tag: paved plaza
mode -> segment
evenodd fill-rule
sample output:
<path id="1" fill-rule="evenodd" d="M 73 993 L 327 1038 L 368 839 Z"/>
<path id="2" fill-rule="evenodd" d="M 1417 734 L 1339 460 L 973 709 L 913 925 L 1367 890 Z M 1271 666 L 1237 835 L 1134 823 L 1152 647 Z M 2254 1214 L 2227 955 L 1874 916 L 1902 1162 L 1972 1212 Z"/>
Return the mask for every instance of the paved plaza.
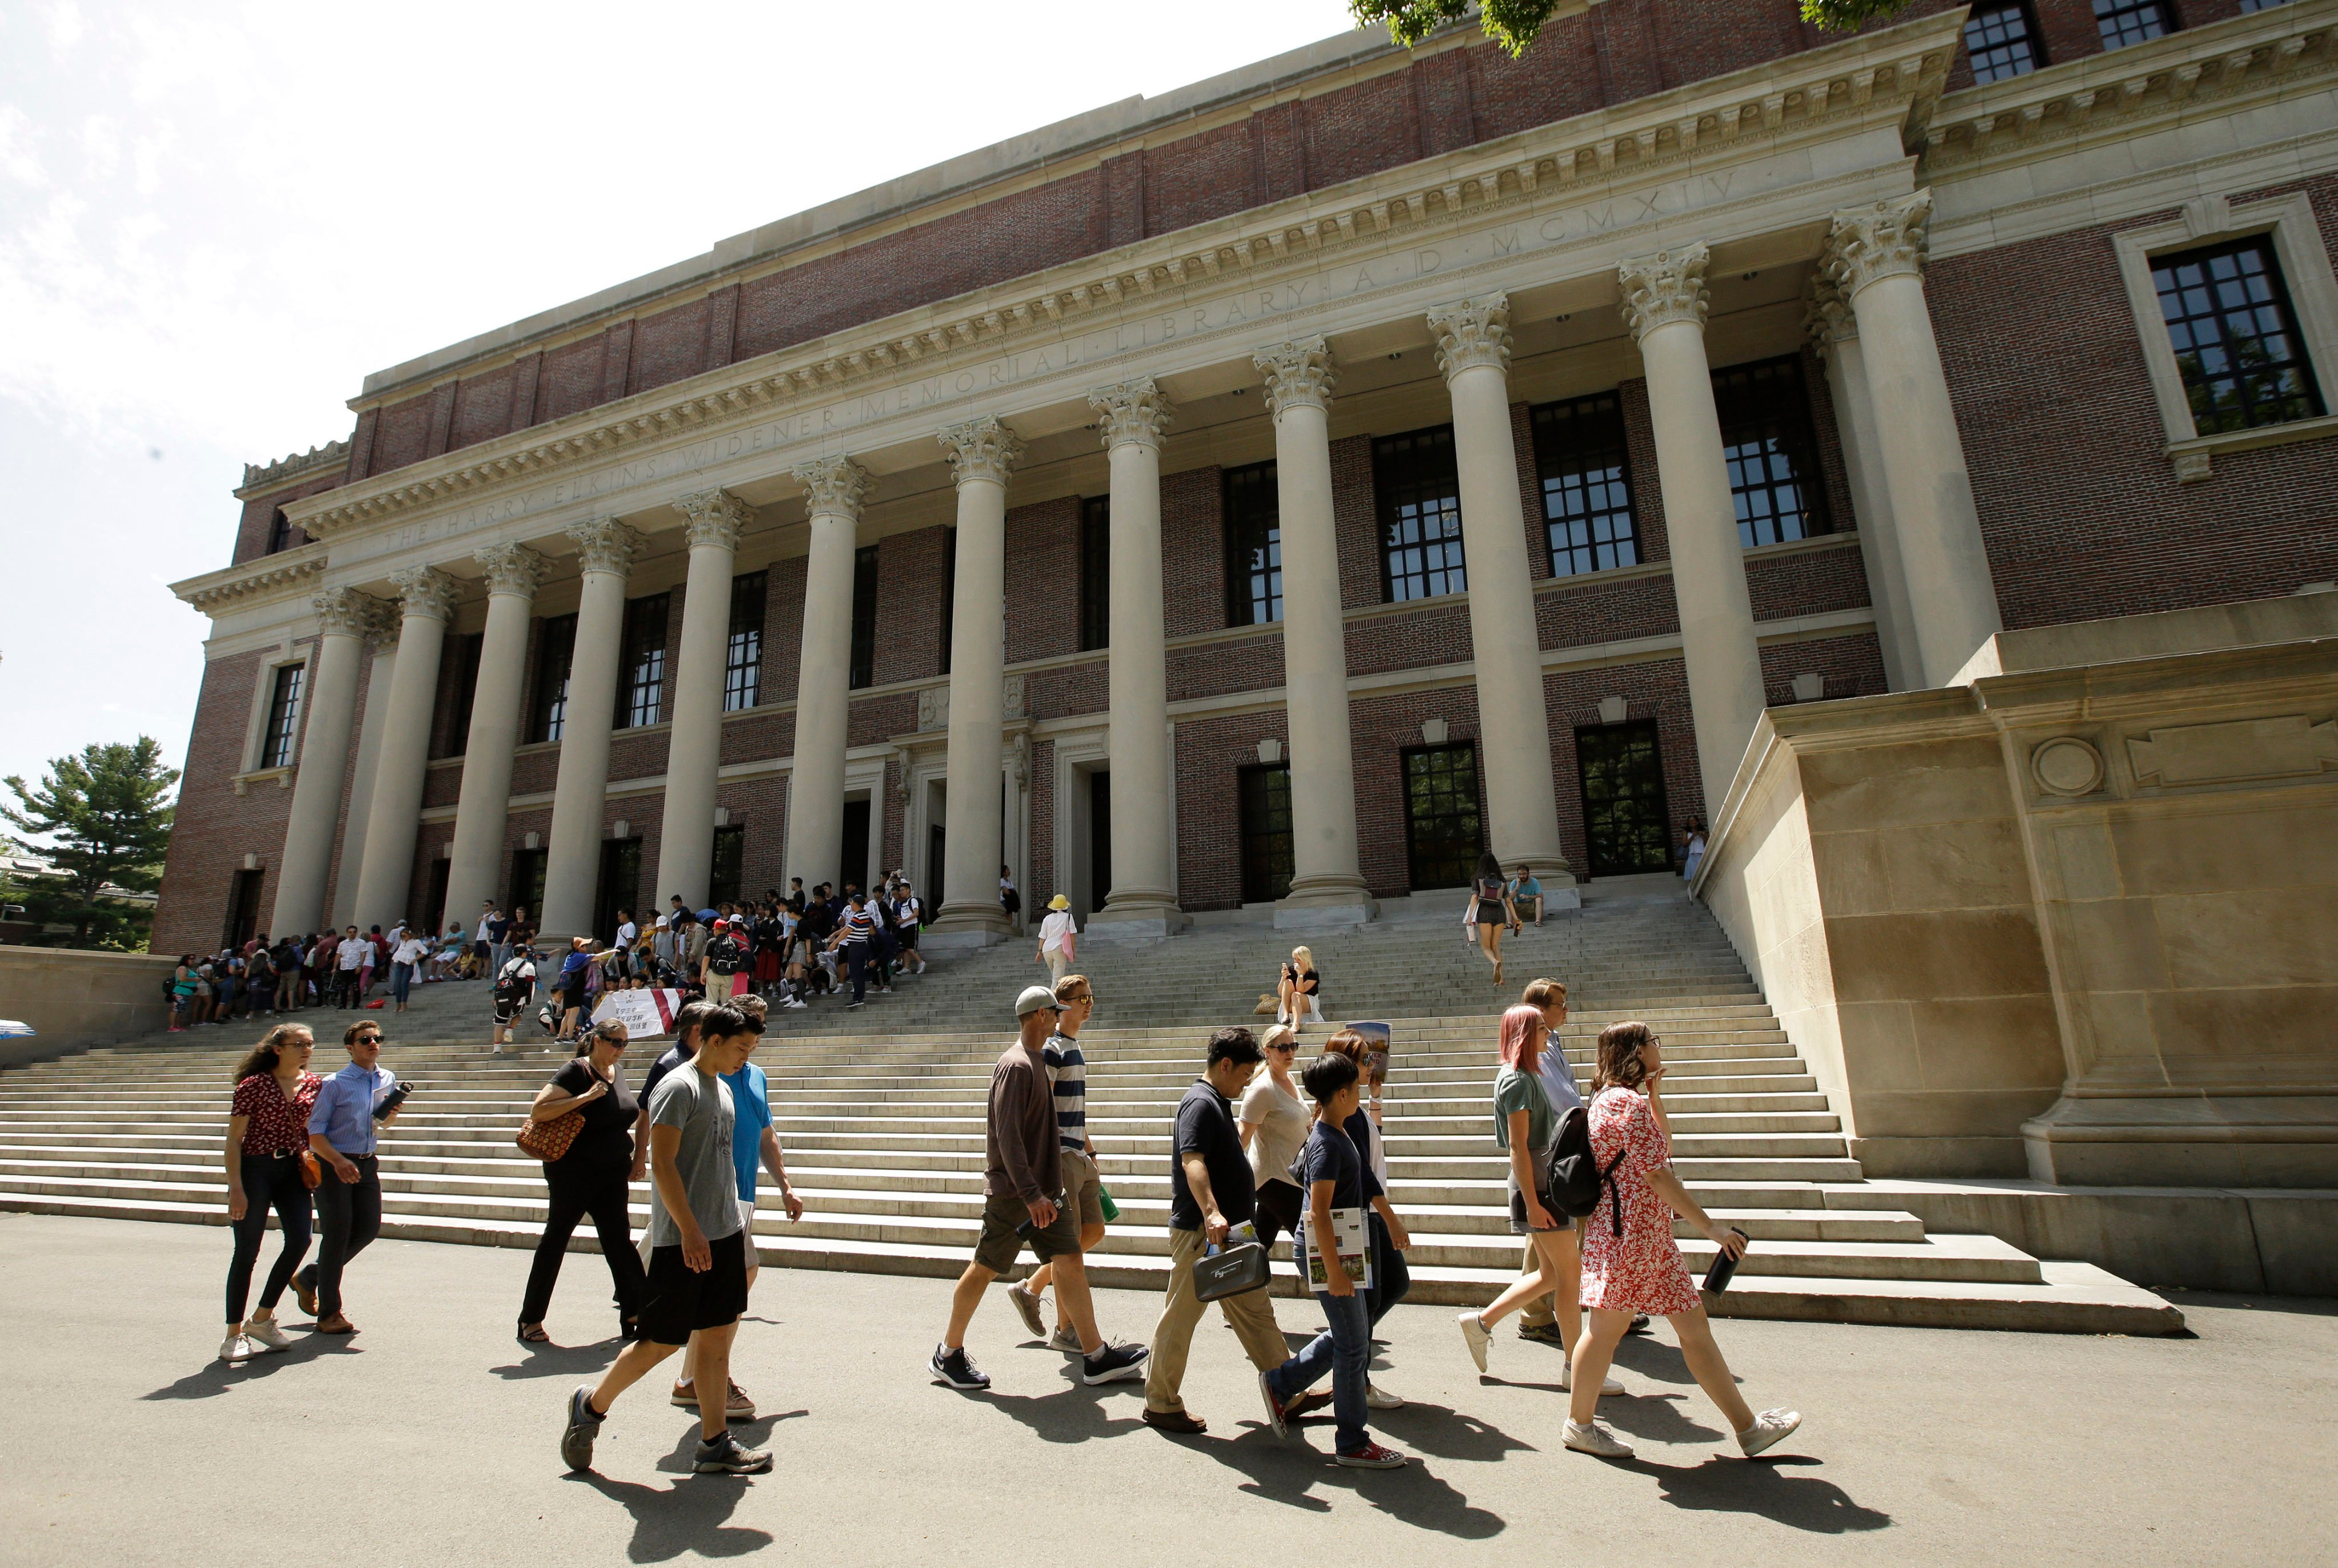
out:
<path id="1" fill-rule="evenodd" d="M 1141 1386 L 1079 1387 L 1061 1358 L 1028 1342 L 1004 1298 L 984 1304 L 968 1347 L 997 1384 L 988 1396 L 962 1396 L 930 1384 L 923 1365 L 947 1309 L 947 1281 L 766 1269 L 733 1367 L 763 1409 L 742 1435 L 776 1453 L 775 1473 L 749 1480 L 687 1475 L 694 1423 L 648 1381 L 618 1404 L 598 1445 L 598 1475 L 566 1476 L 556 1455 L 562 1396 L 614 1355 L 605 1273 L 596 1256 L 572 1255 L 547 1326 L 563 1348 L 525 1348 L 511 1333 L 526 1252 L 383 1240 L 351 1268 L 349 1308 L 362 1333 L 231 1369 L 212 1362 L 227 1232 L 211 1228 L 0 1214 L 0 1328 L 13 1350 L 0 1427 L 0 1501 L 9 1563 L 244 1563 L 285 1554 L 371 1564 L 657 1562 L 754 1554 L 820 1563 L 1355 1561 L 1617 1562 L 2331 1562 L 2338 1529 L 2327 1504 L 2338 1373 L 2338 1303 L 2179 1297 L 2196 1338 L 2146 1339 L 1727 1321 L 1718 1331 L 1754 1404 L 1798 1406 L 1806 1425 L 1771 1461 L 1723 1458 L 1714 1416 L 1663 1338 L 1630 1341 L 1617 1369 L 1632 1394 L 1602 1408 L 1641 1457 L 1612 1465 L 1561 1451 L 1556 1354 L 1498 1330 L 1491 1378 L 1475 1377 L 1447 1309 L 1400 1307 L 1375 1378 L 1411 1401 L 1378 1425 L 1419 1462 L 1393 1475 L 1331 1466 L 1326 1422 L 1273 1439 L 1232 1335 L 1208 1321 L 1199 1332 L 1185 1395 L 1211 1434 L 1174 1441 L 1140 1426 Z M 1127 1291 L 1097 1293 L 1107 1333 L 1145 1338 L 1154 1302 Z M 1286 1331 L 1319 1326 L 1311 1304 L 1277 1302 Z"/>

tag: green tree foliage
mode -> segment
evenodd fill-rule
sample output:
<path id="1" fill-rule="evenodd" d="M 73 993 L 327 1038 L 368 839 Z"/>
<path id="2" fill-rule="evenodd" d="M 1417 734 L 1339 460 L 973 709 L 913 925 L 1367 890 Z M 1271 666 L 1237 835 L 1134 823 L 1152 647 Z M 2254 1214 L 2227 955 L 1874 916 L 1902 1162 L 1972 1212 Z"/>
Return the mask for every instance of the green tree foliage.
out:
<path id="1" fill-rule="evenodd" d="M 1359 26 L 1384 23 L 1397 44 L 1411 46 L 1438 28 L 1465 19 L 1472 0 L 1351 0 L 1351 10 Z M 1514 57 L 1521 55 L 1561 5 L 1563 0 L 1483 0 L 1479 17 L 1483 31 Z M 1908 0 L 1800 0 L 1803 19 L 1829 31 L 1849 31 L 1899 12 Z"/>
<path id="2" fill-rule="evenodd" d="M 78 756 L 55 759 L 39 788 L 28 788 L 21 775 L 3 779 L 17 806 L 0 805 L 0 820 L 43 841 L 10 836 L 10 842 L 51 864 L 50 874 L 17 879 L 6 901 L 25 903 L 32 921 L 71 927 L 72 931 L 34 940 L 76 947 L 143 948 L 152 911 L 104 891 L 151 892 L 159 886 L 175 808 L 168 796 L 181 773 L 161 766 L 159 743 L 142 735 L 134 744 L 92 744 Z"/>

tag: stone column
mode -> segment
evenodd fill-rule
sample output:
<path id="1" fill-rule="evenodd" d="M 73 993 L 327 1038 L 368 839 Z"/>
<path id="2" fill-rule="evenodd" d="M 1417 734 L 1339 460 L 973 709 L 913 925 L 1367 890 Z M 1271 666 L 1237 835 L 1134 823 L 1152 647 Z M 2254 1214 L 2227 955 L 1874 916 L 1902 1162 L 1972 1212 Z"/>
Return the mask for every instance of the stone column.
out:
<path id="1" fill-rule="evenodd" d="M 856 462 L 840 455 L 796 466 L 792 476 L 806 488 L 810 539 L 807 566 L 787 816 L 787 876 L 802 878 L 806 891 L 840 878 L 850 703 L 851 605 L 858 519 L 874 481 Z"/>
<path id="2" fill-rule="evenodd" d="M 1508 375 L 1511 348 L 1507 294 L 1496 293 L 1428 312 L 1452 404 L 1481 750 L 1486 770 L 1492 849 L 1508 873 L 1523 861 L 1545 886 L 1547 904 L 1569 905 L 1574 880 L 1559 843 L 1547 715 L 1521 492 L 1510 416 Z"/>
<path id="3" fill-rule="evenodd" d="M 453 839 L 447 906 L 448 916 L 476 928 L 479 904 L 495 897 L 506 838 L 514 758 L 521 721 L 528 638 L 535 594 L 546 572 L 544 558 L 523 545 L 506 543 L 477 552 L 475 558 L 484 569 L 489 597 L 471 714 Z"/>
<path id="4" fill-rule="evenodd" d="M 597 887 L 612 727 L 622 648 L 626 579 L 643 538 L 629 526 L 612 519 L 569 527 L 567 534 L 575 543 L 584 577 L 565 709 L 539 930 L 546 940 L 556 943 L 590 931 Z"/>
<path id="5" fill-rule="evenodd" d="M 752 507 L 717 488 L 683 496 L 673 505 L 688 517 L 689 555 L 682 632 L 673 679 L 661 842 L 653 893 L 643 900 L 655 908 L 677 892 L 693 908 L 702 906 L 710 892 L 716 788 L 720 762 L 723 689 L 732 575 L 740 531 L 752 514 Z"/>
<path id="6" fill-rule="evenodd" d="M 366 681 L 366 698 L 349 790 L 349 802 L 342 824 L 340 858 L 335 877 L 331 928 L 338 930 L 356 920 L 358 891 L 382 731 L 396 667 L 394 617 L 384 604 L 367 639 L 374 645 Z"/>
<path id="7" fill-rule="evenodd" d="M 385 607 L 376 597 L 349 588 L 333 588 L 313 601 L 319 618 L 319 636 L 308 678 L 307 711 L 285 838 L 280 857 L 276 896 L 269 926 L 276 934 L 313 933 L 325 918 L 324 895 L 330 867 L 355 710 L 359 667 L 366 640 L 378 624 Z"/>
<path id="8" fill-rule="evenodd" d="M 1002 855 L 1004 670 L 1003 624 L 1005 487 L 1009 470 L 1023 450 L 1021 441 L 996 417 L 987 416 L 947 428 L 938 436 L 955 470 L 958 502 L 949 720 L 947 751 L 946 897 L 933 927 L 939 946 L 987 946 L 1005 938 L 1008 923 L 995 893 Z"/>
<path id="9" fill-rule="evenodd" d="M 1765 701 L 1742 550 L 1704 346 L 1706 246 L 1696 245 L 1626 260 L 1618 267 L 1625 318 L 1638 342 L 1645 371 L 1677 607 L 1708 822 L 1720 810 Z"/>
<path id="10" fill-rule="evenodd" d="M 1896 523 L 1882 476 L 1876 425 L 1867 383 L 1855 317 L 1839 287 L 1822 273 L 1814 280 L 1814 296 L 1806 324 L 1826 368 L 1847 473 L 1858 514 L 1858 533 L 1889 688 L 1896 692 L 1922 685 L 1920 652 L 1915 638 Z"/>
<path id="11" fill-rule="evenodd" d="M 424 565 L 393 573 L 391 581 L 400 593 L 402 610 L 397 665 L 389 689 L 368 821 L 364 860 L 359 873 L 356 925 L 387 925 L 408 915 L 415 847 L 427 767 L 430 732 L 444 640 L 460 584 L 453 577 Z"/>
<path id="12" fill-rule="evenodd" d="M 1175 818 L 1168 730 L 1160 483 L 1160 446 L 1174 410 L 1151 377 L 1145 377 L 1092 392 L 1089 405 L 1100 414 L 1110 466 L 1108 661 L 1109 744 L 1113 808 L 1109 896 L 1092 926 L 1098 936 L 1166 936 L 1191 924 L 1177 905 L 1172 847 Z"/>
<path id="13" fill-rule="evenodd" d="M 1283 649 L 1292 811 L 1294 873 L 1289 895 L 1277 906 L 1276 925 L 1282 927 L 1332 927 L 1369 921 L 1379 913 L 1361 875 L 1339 568 L 1329 453 L 1328 402 L 1337 372 L 1325 339 L 1318 334 L 1273 346 L 1252 356 L 1263 377 L 1275 431 L 1279 521 L 1284 589 Z"/>
<path id="14" fill-rule="evenodd" d="M 1920 279 L 1931 201 L 1929 190 L 1835 216 L 1822 265 L 1849 298 L 1856 318 L 1884 478 L 1899 538 L 1925 686 L 1945 686 L 1984 642 L 2002 627 L 1970 479 Z"/>

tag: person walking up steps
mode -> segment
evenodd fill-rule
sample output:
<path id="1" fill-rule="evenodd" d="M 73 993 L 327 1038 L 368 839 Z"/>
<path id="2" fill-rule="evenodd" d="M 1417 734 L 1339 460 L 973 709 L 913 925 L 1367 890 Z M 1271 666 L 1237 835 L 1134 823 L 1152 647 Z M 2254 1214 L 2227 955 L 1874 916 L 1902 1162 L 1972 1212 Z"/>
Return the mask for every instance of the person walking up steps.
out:
<path id="1" fill-rule="evenodd" d="M 1051 986 L 1060 983 L 1076 961 L 1076 928 L 1068 898 L 1059 892 L 1049 900 L 1049 913 L 1041 923 L 1036 960 L 1048 966 Z"/>
<path id="2" fill-rule="evenodd" d="M 715 1005 L 702 1017 L 698 1049 L 688 1065 L 662 1078 L 649 1105 L 653 1191 L 648 1240 L 653 1250 L 639 1339 L 625 1348 L 595 1387 L 577 1387 L 569 1396 L 561 1455 L 572 1472 L 591 1469 L 595 1440 L 616 1397 L 694 1338 L 697 1377 L 727 1384 L 732 1345 L 746 1298 L 744 1245 L 733 1158 L 734 1107 L 722 1073 L 737 1070 L 751 1045 L 745 1018 L 733 1008 Z M 698 1474 L 760 1474 L 771 1468 L 771 1455 L 748 1449 L 731 1434 L 723 1409 L 701 1407 L 701 1435 L 692 1465 Z"/>
<path id="3" fill-rule="evenodd" d="M 987 1390 L 991 1379 L 976 1368 L 963 1348 L 966 1330 L 987 1285 L 1014 1265 L 1027 1240 L 1043 1263 L 1056 1261 L 1059 1311 L 1069 1315 L 1083 1347 L 1082 1381 L 1093 1385 L 1142 1376 L 1146 1349 L 1107 1344 L 1095 1328 L 1092 1300 L 1078 1246 L 1074 1210 L 1064 1202 L 1060 1133 L 1041 1052 L 1060 1014 L 1050 990 L 1036 985 L 1024 989 L 1016 1004 L 1019 1039 L 1003 1054 L 995 1069 L 987 1110 L 984 1218 L 975 1257 L 957 1283 L 946 1335 L 928 1364 L 935 1377 L 961 1391 Z"/>
<path id="4" fill-rule="evenodd" d="M 1574 1354 L 1575 1379 L 1563 1440 L 1567 1448 L 1604 1457 L 1630 1458 L 1634 1451 L 1595 1421 L 1596 1401 L 1614 1352 L 1638 1310 L 1665 1317 L 1673 1327 L 1687 1367 L 1734 1430 L 1746 1457 L 1762 1453 L 1795 1430 L 1802 1417 L 1794 1411 L 1775 1409 L 1755 1414 L 1745 1402 L 1714 1338 L 1704 1305 L 1673 1236 L 1672 1217 L 1676 1213 L 1734 1258 L 1744 1250 L 1744 1234 L 1713 1222 L 1672 1171 L 1669 1146 L 1639 1088 L 1661 1063 L 1659 1038 L 1642 1022 L 1611 1024 L 1600 1034 L 1588 1126 L 1594 1155 L 1603 1171 L 1614 1167 L 1599 1210 L 1586 1220 L 1583 1263 L 1583 1304 L 1590 1314 Z"/>
<path id="5" fill-rule="evenodd" d="M 1505 928 L 1514 932 L 1519 930 L 1519 921 L 1498 861 L 1490 853 L 1479 855 L 1472 886 L 1471 911 L 1479 947 L 1492 967 L 1492 983 L 1498 986 L 1503 981 L 1502 936 Z"/>
<path id="6" fill-rule="evenodd" d="M 1060 1142 L 1066 1204 L 1078 1216 L 1078 1246 L 1083 1257 L 1099 1245 L 1106 1231 L 1095 1151 L 1086 1127 L 1086 1062 L 1076 1036 L 1095 1008 L 1093 987 L 1086 976 L 1067 974 L 1053 989 L 1059 1010 L 1056 1026 L 1041 1050 L 1042 1058 L 1053 1092 Z M 1043 1261 L 1027 1280 L 1009 1287 L 1009 1297 L 1033 1336 L 1046 1337 L 1039 1303 L 1053 1277 L 1053 1265 Z M 1081 1349 L 1076 1329 L 1061 1313 L 1048 1347 L 1068 1354 Z"/>
<path id="7" fill-rule="evenodd" d="M 378 1154 L 379 1131 L 394 1123 L 406 1096 L 406 1089 L 378 1065 L 381 1043 L 379 1025 L 368 1019 L 349 1026 L 344 1036 L 350 1063 L 321 1085 L 307 1123 L 309 1148 L 327 1168 L 316 1194 L 320 1232 L 319 1257 L 296 1277 L 302 1308 L 317 1315 L 316 1331 L 335 1336 L 357 1332 L 344 1313 L 340 1285 L 345 1265 L 378 1236 L 382 1213 Z"/>
<path id="8" fill-rule="evenodd" d="M 307 1123 L 323 1081 L 306 1070 L 313 1047 L 312 1033 L 303 1024 L 275 1025 L 237 1069 L 225 1150 L 228 1186 L 227 1212 L 236 1238 L 226 1289 L 226 1332 L 219 1359 L 238 1362 L 258 1350 L 280 1351 L 292 1348 L 276 1319 L 275 1307 L 309 1247 L 312 1201 L 300 1166 L 308 1148 Z M 248 1321 L 244 1317 L 252 1272 L 265 1240 L 267 1219 L 271 1208 L 279 1217 L 283 1246 L 264 1284 L 259 1309 Z"/>

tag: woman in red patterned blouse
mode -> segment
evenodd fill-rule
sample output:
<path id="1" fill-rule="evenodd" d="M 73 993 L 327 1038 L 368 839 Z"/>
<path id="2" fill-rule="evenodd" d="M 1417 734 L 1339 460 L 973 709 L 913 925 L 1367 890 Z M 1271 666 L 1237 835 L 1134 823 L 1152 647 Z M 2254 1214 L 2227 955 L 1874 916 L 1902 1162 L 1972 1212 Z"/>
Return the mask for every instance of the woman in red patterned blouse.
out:
<path id="1" fill-rule="evenodd" d="M 310 1244 L 311 1199 L 300 1167 L 308 1144 L 307 1126 L 322 1080 L 306 1070 L 314 1042 L 307 1025 L 280 1024 L 272 1029 L 238 1067 L 224 1151 L 228 1185 L 228 1213 L 236 1239 L 226 1289 L 227 1330 L 219 1356 L 222 1361 L 238 1362 L 260 1350 L 280 1351 L 292 1348 L 275 1318 L 274 1308 Z M 247 1323 L 243 1313 L 271 1207 L 278 1215 L 284 1246 L 266 1281 L 257 1312 Z"/>
<path id="2" fill-rule="evenodd" d="M 1564 1446 L 1605 1457 L 1631 1458 L 1633 1450 L 1595 1422 L 1597 1398 L 1614 1354 L 1638 1311 L 1666 1317 L 1690 1370 L 1726 1418 L 1746 1457 L 1762 1452 L 1796 1429 L 1800 1414 L 1780 1408 L 1756 1414 L 1747 1406 L 1713 1336 L 1702 1299 L 1673 1238 L 1672 1219 L 1675 1213 L 1734 1258 L 1744 1251 L 1745 1236 L 1710 1219 L 1672 1171 L 1669 1141 L 1656 1122 L 1645 1090 L 1664 1072 L 1657 1036 L 1642 1022 L 1622 1022 L 1606 1027 L 1599 1037 L 1588 1120 L 1593 1155 L 1602 1173 L 1612 1171 L 1598 1208 L 1583 1223 L 1581 1302 L 1587 1317 L 1573 1357 L 1574 1382 Z"/>

